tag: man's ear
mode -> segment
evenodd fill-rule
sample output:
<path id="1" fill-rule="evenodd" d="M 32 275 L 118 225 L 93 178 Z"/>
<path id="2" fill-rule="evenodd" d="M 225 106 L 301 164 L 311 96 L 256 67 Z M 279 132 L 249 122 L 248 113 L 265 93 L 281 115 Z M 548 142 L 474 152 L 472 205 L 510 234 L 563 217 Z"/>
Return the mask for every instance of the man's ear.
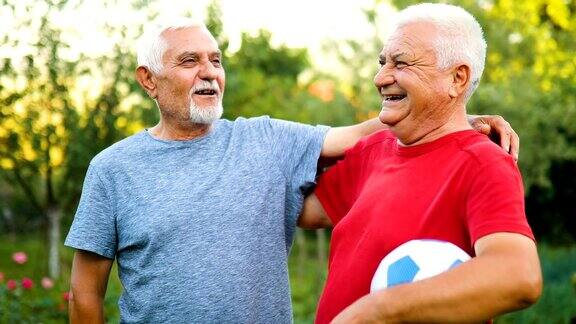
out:
<path id="1" fill-rule="evenodd" d="M 157 96 L 157 89 L 156 84 L 157 80 L 153 73 L 146 67 L 140 66 L 135 70 L 136 79 L 140 85 L 149 96 L 154 100 Z"/>
<path id="2" fill-rule="evenodd" d="M 468 88 L 469 84 L 471 81 L 471 70 L 469 66 L 465 64 L 460 64 L 453 69 L 452 74 L 452 82 L 449 93 L 450 97 L 455 98 L 465 93 Z"/>

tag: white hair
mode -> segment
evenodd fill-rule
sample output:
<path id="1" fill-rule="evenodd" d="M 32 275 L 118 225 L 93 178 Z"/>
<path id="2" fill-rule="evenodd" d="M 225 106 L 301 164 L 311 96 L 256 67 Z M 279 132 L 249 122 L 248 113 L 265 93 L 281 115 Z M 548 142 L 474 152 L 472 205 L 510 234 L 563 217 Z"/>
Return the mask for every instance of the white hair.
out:
<path id="1" fill-rule="evenodd" d="M 423 22 L 432 24 L 436 27 L 440 34 L 434 42 L 435 52 L 439 69 L 445 69 L 457 63 L 462 62 L 469 64 L 471 68 L 471 80 L 465 95 L 465 101 L 469 99 L 479 84 L 484 68 L 487 44 L 486 43 L 481 26 L 473 16 L 461 7 L 445 4 L 422 3 L 417 5 L 410 6 L 399 12 L 395 24 L 395 30 L 412 23 Z"/>
<path id="2" fill-rule="evenodd" d="M 169 22 L 155 26 L 146 30 L 145 31 L 138 41 L 137 56 L 137 60 L 138 66 L 142 66 L 147 68 L 155 74 L 159 74 L 163 67 L 162 61 L 162 57 L 167 48 L 167 43 L 162 33 L 168 30 L 175 30 L 192 27 L 206 28 L 205 24 L 200 21 L 194 19 L 183 17 L 176 18 L 172 18 Z"/>

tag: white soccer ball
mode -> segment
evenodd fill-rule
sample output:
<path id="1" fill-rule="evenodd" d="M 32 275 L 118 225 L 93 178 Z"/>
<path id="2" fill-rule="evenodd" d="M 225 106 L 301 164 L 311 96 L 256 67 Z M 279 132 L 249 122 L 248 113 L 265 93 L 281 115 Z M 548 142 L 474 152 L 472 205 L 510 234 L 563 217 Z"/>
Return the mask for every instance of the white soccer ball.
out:
<path id="1" fill-rule="evenodd" d="M 449 242 L 429 239 L 422 239 L 407 242 L 399 246 L 383 258 L 378 267 L 373 277 L 371 284 L 371 292 L 394 286 L 400 284 L 413 282 L 439 274 L 460 264 L 470 259 L 469 255 L 457 246 Z"/>

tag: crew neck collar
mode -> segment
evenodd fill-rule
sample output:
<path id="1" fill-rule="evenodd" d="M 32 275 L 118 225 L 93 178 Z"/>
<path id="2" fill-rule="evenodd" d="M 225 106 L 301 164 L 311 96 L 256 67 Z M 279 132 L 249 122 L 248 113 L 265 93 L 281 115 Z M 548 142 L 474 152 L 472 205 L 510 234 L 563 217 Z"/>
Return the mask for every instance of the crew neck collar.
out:
<path id="1" fill-rule="evenodd" d="M 207 133 L 201 136 L 192 139 L 186 140 L 181 140 L 161 139 L 156 137 L 150 133 L 150 129 L 147 128 L 143 131 L 148 138 L 156 142 L 161 143 L 179 146 L 185 146 L 206 141 L 210 139 L 217 130 L 220 123 L 217 119 L 211 126 Z"/>
<path id="2" fill-rule="evenodd" d="M 404 156 L 409 157 L 422 155 L 435 150 L 455 140 L 464 136 L 468 136 L 473 135 L 478 132 L 472 129 L 466 129 L 468 130 L 457 131 L 443 136 L 433 141 L 413 146 L 401 146 L 396 138 L 395 147 L 395 153 L 400 156 Z"/>

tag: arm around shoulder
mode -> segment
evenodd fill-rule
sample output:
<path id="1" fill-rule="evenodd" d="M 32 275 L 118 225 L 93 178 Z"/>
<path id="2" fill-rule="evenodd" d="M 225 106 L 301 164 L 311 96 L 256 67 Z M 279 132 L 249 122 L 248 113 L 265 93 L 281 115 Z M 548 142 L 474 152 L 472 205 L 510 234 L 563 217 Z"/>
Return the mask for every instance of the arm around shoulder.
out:
<path id="1" fill-rule="evenodd" d="M 322 148 L 321 155 L 322 158 L 338 158 L 344 155 L 346 151 L 354 146 L 362 137 L 367 136 L 377 131 L 387 129 L 388 127 L 380 122 L 379 118 L 374 118 L 352 126 L 336 127 L 331 128 L 326 135 Z"/>
<path id="2" fill-rule="evenodd" d="M 104 323 L 103 301 L 105 296 L 108 280 L 113 261 L 112 260 L 84 250 L 77 250 L 74 256 L 71 277 L 71 286 L 69 306 L 70 323 Z"/>

